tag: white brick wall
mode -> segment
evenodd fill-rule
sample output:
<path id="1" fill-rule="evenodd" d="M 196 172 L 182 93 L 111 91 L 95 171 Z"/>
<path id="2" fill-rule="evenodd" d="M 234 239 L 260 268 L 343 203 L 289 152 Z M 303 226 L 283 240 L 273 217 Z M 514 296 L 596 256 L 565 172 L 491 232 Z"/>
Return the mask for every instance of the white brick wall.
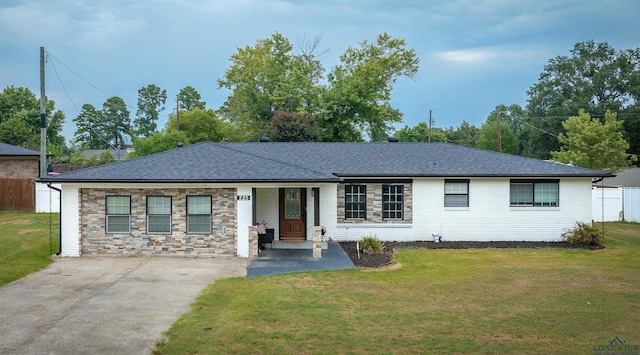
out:
<path id="1" fill-rule="evenodd" d="M 79 214 L 79 192 L 77 186 L 63 185 L 62 190 L 61 232 L 62 236 L 61 255 L 65 257 L 75 257 L 80 256 Z"/>
<path id="2" fill-rule="evenodd" d="M 469 189 L 469 208 L 444 208 L 444 179 L 415 179 L 413 184 L 413 223 L 409 225 L 353 224 L 338 224 L 327 217 L 323 221 L 331 232 L 331 238 L 338 240 L 356 240 L 368 235 L 374 235 L 382 240 L 406 241 L 417 240 L 433 240 L 433 234 L 440 234 L 444 240 L 487 241 L 514 240 L 541 241 L 559 241 L 563 230 L 572 226 L 575 221 L 591 222 L 591 179 L 561 179 L 560 184 L 560 207 L 510 207 L 510 179 L 479 179 L 470 180 Z"/>

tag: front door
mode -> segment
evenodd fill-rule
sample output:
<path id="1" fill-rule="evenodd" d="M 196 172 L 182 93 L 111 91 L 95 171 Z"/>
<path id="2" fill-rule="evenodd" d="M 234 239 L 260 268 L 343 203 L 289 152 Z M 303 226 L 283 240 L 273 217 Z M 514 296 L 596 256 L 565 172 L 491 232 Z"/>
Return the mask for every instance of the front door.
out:
<path id="1" fill-rule="evenodd" d="M 280 239 L 284 241 L 301 241 L 306 239 L 306 189 L 302 188 L 282 188 L 279 190 L 280 222 Z"/>

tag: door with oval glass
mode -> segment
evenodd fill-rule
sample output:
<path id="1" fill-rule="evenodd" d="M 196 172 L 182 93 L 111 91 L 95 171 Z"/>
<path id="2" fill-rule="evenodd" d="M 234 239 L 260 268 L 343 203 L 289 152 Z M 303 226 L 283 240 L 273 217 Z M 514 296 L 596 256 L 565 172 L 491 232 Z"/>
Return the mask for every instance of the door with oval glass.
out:
<path id="1" fill-rule="evenodd" d="M 280 239 L 284 241 L 302 241 L 306 239 L 306 189 L 302 188 L 282 188 L 279 190 L 280 222 Z"/>

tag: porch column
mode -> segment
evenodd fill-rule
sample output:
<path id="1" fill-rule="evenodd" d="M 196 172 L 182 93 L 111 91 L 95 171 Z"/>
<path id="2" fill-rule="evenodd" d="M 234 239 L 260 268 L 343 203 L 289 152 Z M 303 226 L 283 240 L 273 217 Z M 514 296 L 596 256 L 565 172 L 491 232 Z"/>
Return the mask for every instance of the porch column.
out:
<path id="1" fill-rule="evenodd" d="M 237 225 L 236 231 L 237 235 L 237 255 L 241 257 L 250 257 L 249 228 L 252 224 L 253 213 L 252 188 L 250 187 L 237 187 Z"/>
<path id="2" fill-rule="evenodd" d="M 247 227 L 249 228 L 249 250 L 248 257 L 250 258 L 257 257 L 258 255 L 258 247 L 259 249 L 258 240 L 258 235 L 257 226 L 251 226 Z"/>
<path id="3" fill-rule="evenodd" d="M 321 258 L 322 250 L 322 240 L 321 229 L 323 229 L 319 226 L 314 226 L 313 229 L 313 258 Z"/>

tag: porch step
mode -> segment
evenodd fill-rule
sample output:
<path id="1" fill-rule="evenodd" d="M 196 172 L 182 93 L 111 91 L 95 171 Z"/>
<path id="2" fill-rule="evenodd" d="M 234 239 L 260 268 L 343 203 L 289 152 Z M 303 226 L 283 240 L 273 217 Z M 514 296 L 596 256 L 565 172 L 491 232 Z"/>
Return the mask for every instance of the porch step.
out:
<path id="1" fill-rule="evenodd" d="M 304 249 L 313 250 L 313 242 L 309 240 L 299 241 L 291 241 L 273 240 L 273 249 Z M 327 242 L 322 242 L 322 249 L 327 250 L 328 246 Z M 267 244 L 267 248 L 271 247 Z"/>

